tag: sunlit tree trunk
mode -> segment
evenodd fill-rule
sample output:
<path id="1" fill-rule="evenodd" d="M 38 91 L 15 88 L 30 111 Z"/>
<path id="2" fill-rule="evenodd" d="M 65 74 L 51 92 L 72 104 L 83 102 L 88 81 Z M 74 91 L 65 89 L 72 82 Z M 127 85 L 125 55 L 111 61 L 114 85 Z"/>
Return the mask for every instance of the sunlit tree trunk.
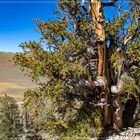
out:
<path id="1" fill-rule="evenodd" d="M 104 78 L 106 85 L 102 90 L 101 97 L 105 99 L 105 101 L 106 105 L 103 108 L 103 122 L 105 128 L 108 124 L 109 126 L 110 121 L 109 112 L 108 99 L 109 87 L 108 89 L 107 73 L 106 68 L 107 64 L 106 55 L 106 48 L 105 35 L 104 22 L 104 18 L 102 10 L 102 8 L 100 0 L 89 0 L 90 5 L 91 9 L 91 12 L 94 26 L 94 30 L 97 38 L 98 46 L 98 77 L 100 77 Z"/>

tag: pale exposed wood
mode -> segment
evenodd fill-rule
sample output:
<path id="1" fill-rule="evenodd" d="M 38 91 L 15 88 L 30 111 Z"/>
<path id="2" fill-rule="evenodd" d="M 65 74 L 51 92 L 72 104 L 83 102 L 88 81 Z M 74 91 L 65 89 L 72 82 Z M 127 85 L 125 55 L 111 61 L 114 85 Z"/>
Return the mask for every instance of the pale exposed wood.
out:
<path id="1" fill-rule="evenodd" d="M 124 38 L 123 46 L 124 44 L 124 46 L 127 45 L 128 42 L 133 39 L 136 35 L 137 33 L 138 35 L 138 26 L 137 28 L 136 26 L 135 31 L 133 34 L 129 34 L 129 31 L 128 33 Z"/>
<path id="2" fill-rule="evenodd" d="M 98 77 L 100 77 L 100 80 L 101 80 L 103 80 L 105 84 L 102 88 L 102 96 L 105 100 L 105 104 L 106 104 L 103 108 L 103 122 L 105 128 L 110 122 L 109 117 L 109 106 L 107 106 L 108 102 L 108 92 L 109 92 L 108 88 L 108 84 L 106 76 L 107 76 L 106 69 L 106 50 L 105 35 L 104 22 L 104 18 L 102 8 L 101 1 L 99 0 L 89 0 L 91 10 L 91 14 L 92 16 L 94 29 L 98 43 L 97 42 L 98 50 Z M 98 82 L 99 80 L 97 78 L 97 81 L 93 83 L 96 85 L 99 84 L 101 87 L 101 83 L 103 83 L 102 81 Z M 101 79 L 101 76 L 103 78 Z"/>
<path id="3" fill-rule="evenodd" d="M 89 0 L 91 9 L 91 12 L 94 24 L 94 29 L 98 42 L 98 75 L 101 76 L 105 76 L 105 61 L 106 63 L 105 57 L 106 53 L 105 55 L 106 48 L 105 43 L 105 35 L 104 24 L 104 20 L 102 10 L 101 4 L 100 0 Z"/>
<path id="4" fill-rule="evenodd" d="M 104 20 L 103 15 L 102 8 L 100 0 L 89 0 L 90 4 L 92 17 L 94 22 L 94 27 L 96 36 L 100 42 L 101 41 L 104 42 L 105 40 L 105 35 L 104 24 Z"/>
<path id="5" fill-rule="evenodd" d="M 124 72 L 124 53 L 122 49 L 120 48 L 118 48 L 117 52 L 119 57 L 118 72 L 117 84 L 116 86 L 112 86 L 111 88 L 111 92 L 116 95 L 115 96 L 115 97 L 113 101 L 113 105 L 115 108 L 115 110 L 113 116 L 113 125 L 114 129 L 120 130 L 123 126 L 122 115 L 122 110 L 121 101 L 120 94 L 124 93 L 123 92 L 123 87 L 124 83 L 123 78 L 128 76 L 127 73 Z"/>
<path id="6" fill-rule="evenodd" d="M 115 6 L 115 3 L 119 0 L 111 0 L 113 1 L 106 2 L 102 2 L 102 6 Z"/>
<path id="7" fill-rule="evenodd" d="M 122 111 L 121 102 L 120 95 L 117 95 L 113 101 L 113 106 L 115 107 L 115 111 L 113 115 L 113 128 L 117 130 L 118 130 L 122 129 L 123 125 L 122 116 Z"/>

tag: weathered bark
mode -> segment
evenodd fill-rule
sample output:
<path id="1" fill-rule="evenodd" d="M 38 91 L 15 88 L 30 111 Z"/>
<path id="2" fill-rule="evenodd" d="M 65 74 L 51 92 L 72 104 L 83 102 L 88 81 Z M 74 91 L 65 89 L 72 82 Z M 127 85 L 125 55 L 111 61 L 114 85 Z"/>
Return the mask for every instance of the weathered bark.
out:
<path id="1" fill-rule="evenodd" d="M 121 104 L 120 95 L 116 95 L 115 99 L 113 101 L 113 106 L 115 109 L 115 111 L 113 115 L 113 128 L 116 130 L 120 130 L 122 127 L 123 122 L 122 119 L 122 111 Z"/>
<path id="2" fill-rule="evenodd" d="M 114 104 L 112 105 L 116 108 L 115 109 L 113 116 L 113 125 L 114 129 L 120 130 L 123 126 L 124 127 L 132 126 L 134 122 L 134 118 L 137 118 L 138 112 L 138 110 L 137 109 L 135 114 L 134 116 L 134 111 L 136 107 L 136 101 L 134 98 L 132 101 L 128 101 L 125 107 L 125 109 L 123 113 L 122 110 L 121 99 L 120 97 L 123 92 L 123 84 L 124 86 L 123 78 L 126 77 L 127 77 L 127 73 L 124 72 L 124 66 L 125 54 L 123 48 L 124 47 L 121 47 L 117 49 L 118 54 L 119 58 L 118 73 L 117 82 L 116 86 L 112 86 L 111 88 L 111 92 L 115 94 L 115 97 L 113 101 Z M 127 45 L 128 42 L 135 37 L 136 33 L 137 34 L 138 29 L 136 26 L 135 30 L 135 34 L 130 34 L 128 33 L 124 38 L 123 42 L 123 46 Z M 131 103 L 133 102 L 133 106 Z M 131 107 L 130 105 L 131 104 Z"/>
<path id="3" fill-rule="evenodd" d="M 102 6 L 100 0 L 89 0 L 90 5 L 91 9 L 91 13 L 93 21 L 94 26 L 94 30 L 98 41 L 97 45 L 98 47 L 98 77 L 103 77 L 103 78 L 106 82 L 105 81 L 106 85 L 105 84 L 104 88 L 102 88 L 102 92 L 101 97 L 105 99 L 105 104 L 106 104 L 103 108 L 103 121 L 104 127 L 108 127 L 106 126 L 110 123 L 109 118 L 109 106 L 107 105 L 108 103 L 108 92 L 109 92 L 108 88 L 108 84 L 106 76 L 107 76 L 106 69 L 106 49 L 105 36 L 104 23 L 104 19 L 102 10 Z"/>
<path id="4" fill-rule="evenodd" d="M 120 61 L 118 67 L 118 74 L 117 81 L 115 77 L 114 79 L 114 74 L 112 70 L 112 66 L 110 65 L 109 64 L 108 59 L 110 59 L 111 55 L 108 55 L 108 58 L 106 58 L 106 49 L 105 35 L 104 22 L 104 18 L 103 14 L 102 9 L 104 6 L 114 6 L 117 1 L 118 0 L 113 0 L 110 2 L 102 2 L 99 0 L 89 0 L 90 7 L 90 11 L 92 16 L 95 34 L 97 39 L 98 55 L 98 80 L 91 83 L 91 85 L 97 86 L 101 87 L 102 90 L 101 97 L 105 99 L 105 104 L 103 108 L 103 121 L 104 127 L 107 127 L 110 123 L 111 114 L 109 112 L 108 101 L 109 103 L 109 97 L 112 95 L 108 93 L 113 93 L 115 97 L 113 101 L 113 105 L 115 109 L 115 110 L 112 116 L 113 116 L 113 124 L 114 128 L 118 130 L 122 128 L 123 127 L 123 123 L 122 116 L 123 118 L 122 111 L 121 99 L 120 97 L 123 92 L 122 88 L 123 84 L 124 84 L 122 79 L 127 75 L 124 72 L 124 60 L 123 47 L 121 48 L 123 49 L 118 50 L 119 60 Z M 128 33 L 125 37 L 124 35 L 124 39 L 122 43 L 122 46 L 124 46 L 131 40 L 134 38 L 137 33 L 138 28 L 136 27 L 135 31 L 137 32 L 134 34 L 130 34 Z M 111 86 L 112 83 L 117 85 L 114 86 Z M 107 69 L 107 66 L 111 66 L 109 67 Z M 136 116 L 137 115 L 133 116 L 135 118 Z M 103 84 L 101 83 L 105 83 L 105 85 Z M 103 80 L 104 82 L 100 81 Z M 113 42 L 112 46 L 114 44 Z"/>
<path id="5" fill-rule="evenodd" d="M 113 100 L 113 106 L 115 109 L 114 113 L 113 114 L 113 125 L 114 129 L 118 130 L 122 129 L 123 125 L 122 114 L 122 110 L 121 99 L 120 97 L 123 92 L 123 83 L 124 85 L 123 78 L 126 77 L 127 77 L 127 73 L 124 72 L 124 54 L 123 50 L 119 48 L 117 51 L 118 52 L 119 60 L 118 71 L 117 84 L 116 86 L 112 86 L 111 88 L 111 92 L 114 94 L 115 98 Z"/>

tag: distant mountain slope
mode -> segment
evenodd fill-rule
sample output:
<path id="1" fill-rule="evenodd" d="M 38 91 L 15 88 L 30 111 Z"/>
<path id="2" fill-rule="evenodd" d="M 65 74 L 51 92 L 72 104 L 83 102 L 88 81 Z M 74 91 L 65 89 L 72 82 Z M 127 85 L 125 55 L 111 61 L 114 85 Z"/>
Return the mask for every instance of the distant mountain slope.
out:
<path id="1" fill-rule="evenodd" d="M 23 98 L 23 93 L 28 89 L 30 89 L 35 88 L 35 84 L 31 81 L 30 81 L 28 77 L 25 77 L 23 73 L 16 67 L 14 67 L 12 63 L 8 61 L 11 60 L 14 55 L 14 53 L 10 53 L 0 52 L 0 96 L 4 96 L 6 94 L 10 96 L 14 97 L 17 102 L 22 102 Z"/>
<path id="2" fill-rule="evenodd" d="M 32 84 L 32 82 L 27 78 L 29 77 L 25 77 L 23 73 L 16 67 L 14 67 L 12 63 L 8 61 L 11 60 L 14 55 L 14 53 L 10 53 L 0 52 L 0 82 L 9 82 L 21 84 Z"/>

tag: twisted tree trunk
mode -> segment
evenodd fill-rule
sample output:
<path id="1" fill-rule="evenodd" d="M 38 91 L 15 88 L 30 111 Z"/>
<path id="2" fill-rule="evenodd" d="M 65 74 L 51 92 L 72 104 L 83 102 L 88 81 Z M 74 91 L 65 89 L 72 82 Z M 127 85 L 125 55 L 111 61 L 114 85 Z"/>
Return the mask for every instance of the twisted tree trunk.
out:
<path id="1" fill-rule="evenodd" d="M 103 108 L 103 123 L 104 127 L 107 127 L 109 125 L 110 121 L 109 113 L 108 98 L 109 89 L 108 85 L 107 76 L 106 65 L 107 67 L 106 52 L 106 45 L 105 38 L 104 21 L 105 21 L 104 18 L 102 10 L 102 6 L 100 0 L 89 0 L 90 5 L 91 9 L 91 13 L 93 21 L 94 26 L 94 30 L 97 38 L 98 44 L 97 42 L 98 48 L 98 78 L 103 79 L 104 79 L 104 83 L 107 84 L 103 87 L 101 95 L 102 96 L 100 97 L 105 99 L 105 104 Z"/>

